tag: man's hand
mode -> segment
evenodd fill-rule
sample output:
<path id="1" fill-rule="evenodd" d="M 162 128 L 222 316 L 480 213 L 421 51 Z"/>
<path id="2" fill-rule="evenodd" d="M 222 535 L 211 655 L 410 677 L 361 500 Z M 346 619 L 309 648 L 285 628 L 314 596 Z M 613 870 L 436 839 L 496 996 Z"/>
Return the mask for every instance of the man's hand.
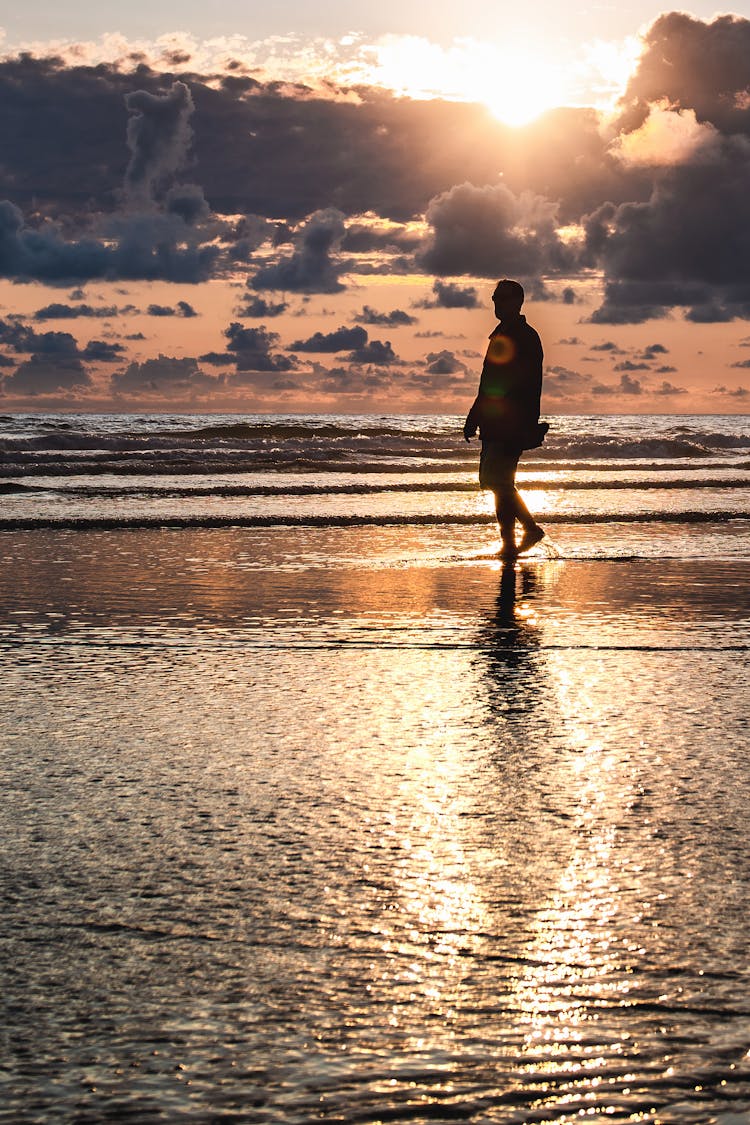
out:
<path id="1" fill-rule="evenodd" d="M 467 420 L 463 428 L 463 433 L 465 441 L 468 442 L 476 435 L 477 429 L 476 427 L 471 427 Z"/>

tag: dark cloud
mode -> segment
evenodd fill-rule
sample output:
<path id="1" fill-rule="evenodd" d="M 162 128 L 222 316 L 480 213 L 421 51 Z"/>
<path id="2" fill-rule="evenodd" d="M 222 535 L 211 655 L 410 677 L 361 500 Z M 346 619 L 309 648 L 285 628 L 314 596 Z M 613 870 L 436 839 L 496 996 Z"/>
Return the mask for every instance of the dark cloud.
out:
<path id="1" fill-rule="evenodd" d="M 91 340 L 85 346 L 80 354 L 86 360 L 104 362 L 113 362 L 119 360 L 126 350 L 123 345 L 99 340 Z"/>
<path id="2" fill-rule="evenodd" d="M 53 320 L 83 318 L 112 318 L 118 316 L 118 310 L 116 306 L 92 306 L 85 304 L 69 305 L 54 302 L 37 310 L 34 314 L 34 320 Z"/>
<path id="3" fill-rule="evenodd" d="M 544 397 L 561 398 L 574 398 L 583 393 L 588 393 L 591 389 L 591 381 L 590 376 L 585 376 L 574 370 L 559 365 L 546 368 L 543 386 Z"/>
<path id="4" fill-rule="evenodd" d="M 605 384 L 595 384 L 591 389 L 593 394 L 602 395 L 641 395 L 643 392 L 643 387 L 640 381 L 626 373 L 621 375 L 619 383 L 615 385 Z"/>
<path id="5" fill-rule="evenodd" d="M 106 246 L 92 239 L 66 241 L 55 226 L 49 223 L 37 229 L 27 227 L 21 212 L 12 202 L 0 200 L 0 275 L 25 280 L 38 280 L 54 283 L 75 278 L 101 278 L 106 275 L 111 256 Z"/>
<path id="6" fill-rule="evenodd" d="M 734 368 L 750 368 L 750 360 L 744 360 L 740 361 L 734 362 L 728 366 Z"/>
<path id="7" fill-rule="evenodd" d="M 223 376 L 209 376 L 203 373 L 194 358 L 177 358 L 159 355 L 159 357 L 141 362 L 132 362 L 121 372 L 114 374 L 111 379 L 112 389 L 115 394 L 137 397 L 142 394 L 158 394 L 169 397 L 180 395 L 208 394 L 221 388 L 223 384 Z"/>
<path id="8" fill-rule="evenodd" d="M 76 340 L 70 333 L 53 331 L 40 332 L 17 321 L 6 321 L 0 320 L 0 341 L 10 346 L 17 352 L 32 352 L 49 355 L 74 356 L 78 350 Z"/>
<path id="9" fill-rule="evenodd" d="M 383 253 L 399 254 L 416 251 L 422 238 L 410 228 L 382 224 L 353 222 L 348 226 L 341 244 L 342 251 L 347 253 L 364 254 L 376 252 Z"/>
<path id="10" fill-rule="evenodd" d="M 608 352 L 614 354 L 624 354 L 624 350 L 621 348 L 614 341 L 606 341 L 600 344 L 591 345 L 591 350 L 594 351 Z"/>
<path id="11" fill-rule="evenodd" d="M 211 351 L 198 356 L 199 362 L 206 363 L 216 366 L 231 366 L 235 364 L 237 359 L 236 355 L 231 352 L 221 352 Z"/>
<path id="12" fill-rule="evenodd" d="M 343 326 L 333 332 L 325 334 L 318 332 L 306 340 L 298 340 L 289 345 L 289 350 L 294 351 L 320 353 L 333 353 L 353 349 L 361 349 L 367 345 L 368 333 L 364 328 L 356 326 L 349 328 Z"/>
<path id="13" fill-rule="evenodd" d="M 654 343 L 656 344 L 647 345 L 643 353 L 652 356 L 659 354 L 666 354 L 670 351 L 667 347 L 659 343 Z"/>
<path id="14" fill-rule="evenodd" d="M 415 307 L 428 308 L 460 308 L 471 309 L 479 307 L 476 287 L 463 287 L 455 283 L 442 281 L 438 279 L 433 284 L 434 298 L 417 302 Z"/>
<path id="15" fill-rule="evenodd" d="M 77 391 L 89 387 L 91 380 L 79 357 L 72 354 L 50 352 L 35 354 L 21 363 L 14 373 L 4 378 L 2 384 L 5 393 L 14 396 L 33 396 Z"/>
<path id="16" fill-rule="evenodd" d="M 432 199 L 425 214 L 433 232 L 420 258 L 421 265 L 429 272 L 444 275 L 468 274 L 495 279 L 505 276 L 529 278 L 572 265 L 573 259 L 556 234 L 557 206 L 548 200 L 527 192 L 517 196 L 502 183 L 480 187 L 464 182 Z"/>
<path id="17" fill-rule="evenodd" d="M 261 268 L 252 279 L 253 288 L 309 293 L 335 293 L 344 288 L 339 279 L 343 266 L 332 259 L 331 254 L 339 247 L 345 231 L 343 215 L 338 210 L 328 209 L 314 213 L 301 230 L 297 242 L 297 248 L 291 256 Z"/>
<path id="18" fill-rule="evenodd" d="M 180 300 L 174 307 L 152 303 L 148 305 L 146 311 L 147 315 L 154 317 L 167 317 L 178 316 L 186 318 L 191 318 L 198 315 L 195 309 L 186 301 Z"/>
<path id="19" fill-rule="evenodd" d="M 630 372 L 642 370 L 650 370 L 650 363 L 642 362 L 635 363 L 629 360 L 625 360 L 614 365 L 612 369 L 616 372 Z"/>
<path id="20" fill-rule="evenodd" d="M 591 318 L 594 323 L 637 323 L 663 315 L 675 306 L 687 307 L 687 318 L 698 322 L 725 321 L 750 314 L 750 286 L 744 264 L 750 254 L 750 206 L 747 185 L 750 180 L 750 147 L 744 139 L 730 138 L 723 141 L 707 160 L 682 163 L 663 171 L 648 201 L 615 205 L 606 204 L 584 219 L 589 258 L 603 267 L 606 281 L 604 302 Z"/>
<path id="21" fill-rule="evenodd" d="M 429 353 L 426 357 L 426 371 L 431 374 L 436 374 L 443 375 L 467 371 L 466 365 L 459 361 L 454 354 L 448 350 L 443 350 L 437 353 Z"/>
<path id="22" fill-rule="evenodd" d="M 688 393 L 686 388 L 678 387 L 665 380 L 661 384 L 653 393 L 663 396 L 669 396 L 680 395 Z"/>
<path id="23" fill-rule="evenodd" d="M 726 396 L 743 399 L 750 396 L 750 391 L 744 387 L 728 388 L 725 386 L 719 386 L 711 392 L 713 394 Z"/>
<path id="24" fill-rule="evenodd" d="M 395 309 L 387 313 L 380 313 L 365 304 L 361 313 L 355 316 L 354 320 L 358 323 L 365 324 L 370 326 L 387 327 L 409 326 L 418 322 L 416 318 L 401 309 Z"/>
<path id="25" fill-rule="evenodd" d="M 268 301 L 264 298 L 256 296 L 254 297 L 249 297 L 241 307 L 237 309 L 235 315 L 242 318 L 255 319 L 272 318 L 283 314 L 289 307 L 287 302 L 280 302 L 276 303 Z"/>
<path id="26" fill-rule="evenodd" d="M 15 205 L 6 200 L 0 202 L 0 275 L 23 281 L 40 281 L 52 284 L 68 283 L 72 280 L 117 279 L 136 279 L 179 281 L 191 283 L 209 279 L 220 253 L 218 246 L 197 242 L 182 220 L 174 215 L 151 213 L 112 216 L 104 226 L 101 241 L 91 238 L 66 240 L 54 224 L 46 223 L 37 228 L 27 226 L 22 213 Z"/>
<path id="27" fill-rule="evenodd" d="M 640 174 L 622 170 L 609 158 L 596 114 L 590 110 L 558 110 L 520 131 L 493 119 L 481 105 L 412 100 L 360 86 L 357 102 L 329 87 L 325 95 L 287 84 L 261 82 L 246 76 L 217 78 L 215 74 L 156 72 L 140 61 L 129 72 L 126 65 L 69 66 L 59 58 L 21 56 L 0 61 L 0 146 L 6 190 L 24 206 L 34 197 L 82 210 L 91 200 L 97 209 L 109 209 L 125 180 L 132 199 L 161 193 L 166 181 L 184 164 L 192 128 L 190 179 L 203 188 L 216 213 L 255 215 L 297 223 L 313 212 L 333 206 L 350 216 L 373 214 L 400 223 L 421 215 L 430 200 L 463 180 L 478 184 L 495 183 L 499 170 L 514 194 L 528 190 L 560 201 L 562 218 L 576 218 L 607 200 L 635 199 Z M 415 237 L 409 230 L 358 219 L 347 238 L 358 253 L 392 247 L 411 253 Z M 129 126 L 130 151 L 123 141 Z"/>
<path id="28" fill-rule="evenodd" d="M 573 337 L 564 338 L 557 341 L 557 345 L 576 345 L 581 346 L 583 345 L 583 341 L 574 335 Z"/>
<path id="29" fill-rule="evenodd" d="M 173 186 L 167 191 L 164 202 L 165 210 L 180 217 L 186 225 L 193 226 L 208 219 L 210 215 L 210 208 L 200 187 L 194 184 L 183 184 Z"/>
<path id="30" fill-rule="evenodd" d="M 255 328 L 247 328 L 233 321 L 224 333 L 228 340 L 227 350 L 232 353 L 235 358 L 238 372 L 252 371 L 257 372 L 283 372 L 293 370 L 297 365 L 293 357 L 277 353 L 272 353 L 272 348 L 278 343 L 279 337 L 277 333 L 269 332 L 262 326 Z"/>
<path id="31" fill-rule="evenodd" d="M 166 94 L 155 94 L 143 88 L 125 95 L 125 105 L 130 115 L 127 125 L 127 143 L 132 154 L 124 178 L 125 192 L 129 199 L 141 207 L 153 199 L 158 188 L 184 166 L 192 137 L 190 120 L 195 106 L 190 91 L 184 82 L 174 81 Z"/>
<path id="32" fill-rule="evenodd" d="M 0 341 L 4 342 L 20 353 L 33 353 L 32 358 L 36 361 L 43 357 L 109 362 L 120 358 L 125 350 L 124 345 L 98 340 L 90 340 L 81 351 L 76 340 L 70 333 L 56 331 L 38 332 L 33 328 L 19 323 L 0 320 Z M 68 368 L 61 367 L 64 378 L 78 370 L 73 364 Z M 42 371 L 38 363 L 27 369 L 33 372 Z"/>
<path id="33" fill-rule="evenodd" d="M 652 24 L 644 39 L 644 48 L 637 67 L 626 88 L 620 127 L 633 130 L 646 119 L 650 105 L 663 101 L 674 107 L 695 109 L 698 121 L 708 121 L 725 133 L 750 132 L 750 106 L 747 95 L 750 88 L 750 21 L 738 16 L 726 15 L 704 22 L 683 12 L 671 12 L 662 15 Z"/>
<path id="34" fill-rule="evenodd" d="M 351 352 L 348 357 L 353 363 L 364 364 L 387 365 L 398 361 L 398 358 L 394 352 L 389 341 L 372 340 Z"/>

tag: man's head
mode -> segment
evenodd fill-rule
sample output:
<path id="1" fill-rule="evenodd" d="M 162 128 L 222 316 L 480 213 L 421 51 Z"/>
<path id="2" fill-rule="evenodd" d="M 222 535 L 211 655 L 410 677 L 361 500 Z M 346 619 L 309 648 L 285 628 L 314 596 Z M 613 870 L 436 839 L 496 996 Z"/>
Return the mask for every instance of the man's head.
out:
<path id="1" fill-rule="evenodd" d="M 523 288 L 518 282 L 507 279 L 502 279 L 497 284 L 492 296 L 496 316 L 501 320 L 510 316 L 517 316 L 520 312 L 525 296 Z"/>

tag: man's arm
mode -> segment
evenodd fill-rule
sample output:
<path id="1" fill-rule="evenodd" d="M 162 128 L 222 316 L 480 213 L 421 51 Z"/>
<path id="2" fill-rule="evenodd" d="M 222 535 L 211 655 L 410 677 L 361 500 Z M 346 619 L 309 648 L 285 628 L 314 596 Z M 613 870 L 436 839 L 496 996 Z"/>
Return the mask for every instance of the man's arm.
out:
<path id="1" fill-rule="evenodd" d="M 479 394 L 471 407 L 466 419 L 463 429 L 464 438 L 467 442 L 476 435 L 479 424 Z"/>

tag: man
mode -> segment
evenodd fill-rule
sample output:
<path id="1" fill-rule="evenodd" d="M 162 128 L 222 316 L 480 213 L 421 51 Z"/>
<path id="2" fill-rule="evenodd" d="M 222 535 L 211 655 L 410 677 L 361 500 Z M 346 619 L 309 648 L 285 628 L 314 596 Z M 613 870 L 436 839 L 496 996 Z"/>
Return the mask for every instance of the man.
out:
<path id="1" fill-rule="evenodd" d="M 481 448 L 479 475 L 480 487 L 494 492 L 496 514 L 502 537 L 502 557 L 511 559 L 528 550 L 542 539 L 545 533 L 531 515 L 515 487 L 515 475 L 522 450 L 540 445 L 548 426 L 539 423 L 543 354 L 540 338 L 521 313 L 525 292 L 518 282 L 506 279 L 498 282 L 493 294 L 494 309 L 499 323 L 490 336 L 481 376 L 478 394 L 468 414 L 463 431 L 467 442 L 480 430 Z M 515 520 L 520 522 L 524 532 L 520 542 L 515 544 Z"/>

